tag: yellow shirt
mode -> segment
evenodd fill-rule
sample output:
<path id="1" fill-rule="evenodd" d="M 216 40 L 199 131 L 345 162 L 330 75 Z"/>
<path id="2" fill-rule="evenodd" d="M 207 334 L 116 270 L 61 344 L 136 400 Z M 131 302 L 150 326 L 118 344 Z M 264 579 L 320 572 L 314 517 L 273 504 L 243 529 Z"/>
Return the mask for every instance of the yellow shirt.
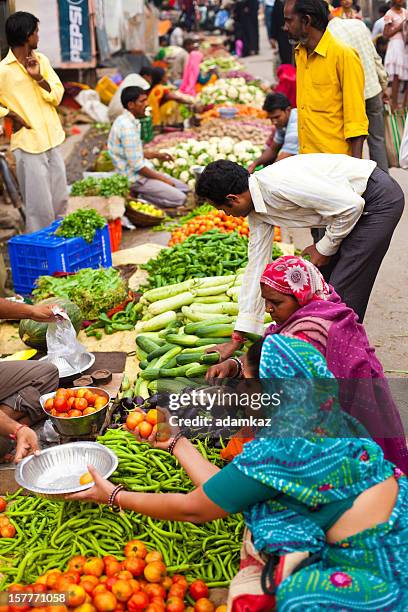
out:
<path id="1" fill-rule="evenodd" d="M 64 91 L 62 83 L 51 66 L 49 61 L 42 53 L 34 53 L 40 64 L 41 74 L 51 88 L 50 93 L 43 89 L 27 72 L 24 66 L 19 63 L 10 48 L 7 55 L 0 63 L 0 114 L 0 118 L 6 116 L 10 110 L 18 114 L 30 125 L 32 129 L 22 128 L 11 136 L 11 150 L 20 149 L 29 153 L 42 153 L 64 142 L 65 136 L 56 108 L 61 101 Z"/>
<path id="2" fill-rule="evenodd" d="M 351 154 L 351 144 L 347 139 L 368 134 L 368 121 L 365 109 L 364 86 L 364 74 L 361 61 L 356 51 L 337 40 L 326 30 L 314 51 L 308 57 L 306 48 L 300 44 L 296 49 L 298 127 L 299 153 L 328 153 Z"/>

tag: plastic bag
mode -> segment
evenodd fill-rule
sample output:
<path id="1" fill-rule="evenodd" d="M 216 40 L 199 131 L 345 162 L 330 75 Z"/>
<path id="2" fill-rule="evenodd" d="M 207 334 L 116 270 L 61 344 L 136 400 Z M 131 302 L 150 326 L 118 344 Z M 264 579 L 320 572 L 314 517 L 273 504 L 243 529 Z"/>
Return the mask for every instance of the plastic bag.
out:
<path id="1" fill-rule="evenodd" d="M 66 360 L 71 367 L 79 371 L 86 360 L 87 349 L 77 340 L 77 335 L 67 313 L 57 307 L 53 307 L 53 313 L 59 315 L 57 322 L 48 324 L 46 335 L 47 349 L 47 356 L 50 362 L 55 363 L 57 359 L 62 358 Z"/>
<path id="2" fill-rule="evenodd" d="M 100 98 L 98 93 L 94 90 L 88 89 L 90 90 L 83 90 L 74 98 L 81 106 L 83 111 L 89 115 L 95 122 L 102 123 L 109 123 L 108 107 L 101 102 Z"/>

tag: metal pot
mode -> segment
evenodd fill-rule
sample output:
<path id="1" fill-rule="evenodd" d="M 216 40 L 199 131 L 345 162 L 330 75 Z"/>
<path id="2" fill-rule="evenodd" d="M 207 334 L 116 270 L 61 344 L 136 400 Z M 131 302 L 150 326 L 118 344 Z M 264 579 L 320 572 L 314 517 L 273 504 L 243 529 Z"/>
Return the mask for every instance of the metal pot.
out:
<path id="1" fill-rule="evenodd" d="M 47 399 L 55 397 L 56 392 L 45 394 L 40 397 L 41 406 L 44 412 L 51 421 L 54 428 L 60 435 L 70 437 L 78 437 L 86 435 L 93 435 L 99 432 L 105 420 L 110 400 L 110 396 L 105 390 L 94 387 L 74 387 L 73 389 L 85 388 L 106 399 L 106 405 L 96 412 L 91 414 L 78 417 L 64 418 L 53 416 L 45 410 L 44 406 Z"/>

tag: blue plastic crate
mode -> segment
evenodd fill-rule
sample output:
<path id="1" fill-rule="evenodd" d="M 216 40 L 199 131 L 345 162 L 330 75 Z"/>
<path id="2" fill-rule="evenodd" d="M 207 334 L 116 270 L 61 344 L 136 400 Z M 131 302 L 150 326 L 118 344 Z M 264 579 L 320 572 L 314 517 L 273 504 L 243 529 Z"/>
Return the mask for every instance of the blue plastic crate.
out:
<path id="1" fill-rule="evenodd" d="M 112 263 L 110 240 L 108 225 L 96 231 L 93 243 L 88 243 L 81 237 L 66 239 L 62 237 L 55 236 L 55 232 L 61 221 L 56 221 L 52 225 L 37 232 L 30 234 L 16 236 L 9 240 L 8 244 L 14 289 L 18 294 L 29 295 L 34 288 L 36 279 L 40 276 L 51 275 L 55 272 L 75 272 L 84 268 L 110 267 Z"/>

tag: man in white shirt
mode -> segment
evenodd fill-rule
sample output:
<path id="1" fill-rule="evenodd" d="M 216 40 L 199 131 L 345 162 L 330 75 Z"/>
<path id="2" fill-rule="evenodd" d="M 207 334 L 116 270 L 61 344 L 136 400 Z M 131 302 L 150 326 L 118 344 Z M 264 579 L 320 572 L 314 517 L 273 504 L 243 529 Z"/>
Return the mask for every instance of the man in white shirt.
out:
<path id="1" fill-rule="evenodd" d="M 388 10 L 389 6 L 385 4 L 383 5 L 382 5 L 378 8 L 378 12 L 380 16 L 380 18 L 376 20 L 373 26 L 371 34 L 373 40 L 375 41 L 376 38 L 383 35 L 385 25 L 384 20 L 384 16 Z"/>
<path id="2" fill-rule="evenodd" d="M 246 289 L 239 297 L 239 314 L 235 327 L 234 342 L 228 345 L 228 350 L 220 350 L 222 359 L 230 356 L 240 343 L 237 338 L 245 339 L 245 333 L 263 334 L 264 304 L 260 289 L 260 277 L 265 267 L 271 260 L 274 226 L 325 228 L 325 234 L 317 243 L 306 248 L 303 253 L 309 255 L 313 264 L 322 268 L 322 272 L 349 307 L 353 308 L 362 323 L 376 276 L 404 207 L 404 195 L 396 181 L 379 169 L 373 161 L 354 158 L 343 154 L 304 154 L 285 158 L 251 175 L 244 168 L 233 162 L 221 160 L 209 164 L 196 183 L 196 195 L 210 201 L 218 208 L 234 216 L 248 216 L 250 232 L 247 266 L 242 285 Z"/>
<path id="3" fill-rule="evenodd" d="M 365 79 L 364 92 L 366 112 L 369 121 L 368 130 L 368 143 L 370 155 L 370 159 L 374 160 L 383 171 L 388 172 L 388 164 L 385 145 L 383 96 L 386 92 L 388 84 L 388 76 L 381 60 L 371 39 L 370 32 L 362 20 L 354 19 L 343 19 L 330 15 L 328 29 L 335 38 L 356 50 L 360 57 L 364 72 Z"/>

